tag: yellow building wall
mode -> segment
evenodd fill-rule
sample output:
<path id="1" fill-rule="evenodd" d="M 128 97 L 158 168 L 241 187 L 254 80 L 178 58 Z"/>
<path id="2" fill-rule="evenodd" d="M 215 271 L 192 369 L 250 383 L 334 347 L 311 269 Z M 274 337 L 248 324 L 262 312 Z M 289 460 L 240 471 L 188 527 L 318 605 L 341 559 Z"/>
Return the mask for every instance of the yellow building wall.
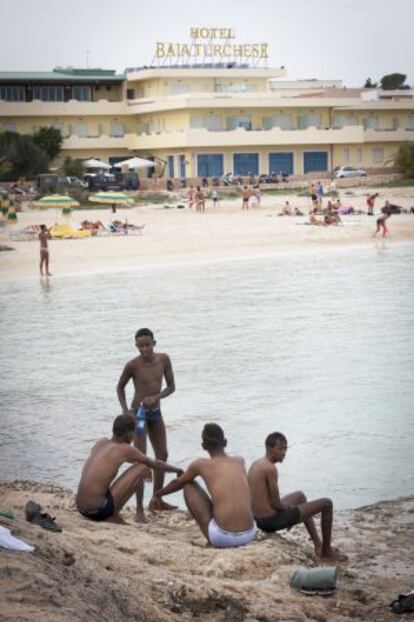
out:
<path id="1" fill-rule="evenodd" d="M 379 142 L 377 143 L 366 143 L 359 145 L 337 145 L 333 146 L 333 167 L 349 165 L 358 168 L 379 168 L 387 166 L 392 166 L 392 162 L 398 150 L 400 143 L 383 143 Z"/>

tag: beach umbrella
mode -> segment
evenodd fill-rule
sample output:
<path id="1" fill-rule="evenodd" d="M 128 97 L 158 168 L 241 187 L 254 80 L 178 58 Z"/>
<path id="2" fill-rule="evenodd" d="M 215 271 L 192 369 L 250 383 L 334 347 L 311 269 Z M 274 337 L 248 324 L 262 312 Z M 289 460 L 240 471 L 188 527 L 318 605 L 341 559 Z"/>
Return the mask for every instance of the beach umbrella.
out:
<path id="1" fill-rule="evenodd" d="M 129 204 L 133 203 L 133 199 L 124 193 L 120 192 L 109 192 L 99 192 L 89 197 L 89 201 L 94 203 L 103 204 L 116 205 Z"/>
<path id="2" fill-rule="evenodd" d="M 110 169 L 111 167 L 110 165 L 104 162 L 97 159 L 92 158 L 83 162 L 83 164 L 86 168 L 91 169 Z"/>
<path id="3" fill-rule="evenodd" d="M 148 160 L 137 157 L 133 157 L 116 163 L 115 167 L 126 167 L 130 169 L 134 169 L 154 167 L 156 164 L 152 161 Z"/>
<path id="4" fill-rule="evenodd" d="M 46 208 L 66 208 L 79 207 L 80 203 L 71 197 L 67 195 L 61 195 L 55 194 L 45 196 L 38 200 L 33 202 L 33 206 L 36 207 L 45 209 Z"/>

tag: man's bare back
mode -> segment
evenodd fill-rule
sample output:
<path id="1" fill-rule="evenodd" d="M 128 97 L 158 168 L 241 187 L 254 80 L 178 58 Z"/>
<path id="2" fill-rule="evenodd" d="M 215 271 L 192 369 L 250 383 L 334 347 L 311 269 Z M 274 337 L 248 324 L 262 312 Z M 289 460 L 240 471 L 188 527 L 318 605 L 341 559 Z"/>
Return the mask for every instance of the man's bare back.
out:
<path id="1" fill-rule="evenodd" d="M 189 467 L 188 471 L 195 477 L 200 476 L 205 481 L 213 506 L 213 518 L 222 529 L 232 532 L 241 532 L 250 529 L 253 524 L 253 517 L 250 505 L 250 493 L 245 466 L 243 457 L 225 455 L 223 456 L 196 460 Z"/>
<path id="2" fill-rule="evenodd" d="M 160 490 L 154 492 L 153 502 L 154 506 L 159 503 L 162 497 L 177 491 L 183 489 L 186 505 L 209 543 L 216 548 L 230 548 L 247 545 L 254 539 L 256 530 L 251 509 L 250 492 L 243 458 L 226 454 L 224 450 L 227 444 L 222 428 L 218 424 L 210 423 L 205 425 L 202 434 L 202 447 L 210 454 L 210 459 L 199 459 L 191 463 L 187 470 L 173 482 Z M 208 493 L 194 480 L 198 477 L 202 477 L 207 487 Z"/>

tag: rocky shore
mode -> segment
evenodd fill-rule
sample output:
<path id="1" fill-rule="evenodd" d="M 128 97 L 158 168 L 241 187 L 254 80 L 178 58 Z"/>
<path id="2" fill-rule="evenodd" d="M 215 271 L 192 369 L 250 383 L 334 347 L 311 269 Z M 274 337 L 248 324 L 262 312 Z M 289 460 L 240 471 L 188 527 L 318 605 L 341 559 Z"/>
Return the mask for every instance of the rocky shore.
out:
<path id="1" fill-rule="evenodd" d="M 143 527 L 134 523 L 132 509 L 125 509 L 124 516 L 129 524 L 125 526 L 89 522 L 76 512 L 72 492 L 58 487 L 31 482 L 0 482 L 0 511 L 13 511 L 16 519 L 1 518 L 1 524 L 10 528 L 15 536 L 36 547 L 34 553 L 19 553 L 0 549 L 0 591 L 3 595 L 0 616 L 2 622 L 44 621 L 63 622 L 123 622 L 127 620 L 162 622 L 184 620 L 286 622 L 345 622 L 350 620 L 380 622 L 396 619 L 387 606 L 398 594 L 414 586 L 414 550 L 413 545 L 414 497 L 379 502 L 371 506 L 335 513 L 334 540 L 349 556 L 349 562 L 339 564 L 338 588 L 334 597 L 306 596 L 289 588 L 289 580 L 295 568 L 301 566 L 312 567 L 317 565 L 303 527 L 271 536 L 260 535 L 250 546 L 232 550 L 217 550 L 207 546 L 193 520 L 182 511 L 154 515 Z M 29 499 L 35 500 L 58 521 L 63 530 L 60 534 L 46 531 L 25 521 L 24 506 Z"/>

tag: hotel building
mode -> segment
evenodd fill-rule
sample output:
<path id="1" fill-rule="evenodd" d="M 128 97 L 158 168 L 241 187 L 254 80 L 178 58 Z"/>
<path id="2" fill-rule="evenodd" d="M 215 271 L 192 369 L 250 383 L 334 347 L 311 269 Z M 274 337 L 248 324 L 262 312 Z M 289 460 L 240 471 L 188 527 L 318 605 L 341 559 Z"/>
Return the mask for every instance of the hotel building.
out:
<path id="1" fill-rule="evenodd" d="M 346 88 L 338 81 L 287 81 L 285 68 L 256 67 L 234 62 L 207 63 L 131 68 L 119 75 L 113 70 L 57 68 L 50 72 L 0 72 L 0 131 L 11 130 L 30 135 L 44 125 L 60 128 L 64 138 L 61 158 L 68 155 L 78 159 L 99 158 L 112 163 L 135 155 L 155 160 L 157 173 L 169 177 L 188 177 L 219 176 L 228 172 L 239 175 L 286 172 L 295 175 L 328 171 L 339 165 L 350 165 L 366 169 L 380 169 L 391 166 L 393 157 L 402 142 L 414 140 L 414 98 L 411 90 L 392 91 Z"/>

